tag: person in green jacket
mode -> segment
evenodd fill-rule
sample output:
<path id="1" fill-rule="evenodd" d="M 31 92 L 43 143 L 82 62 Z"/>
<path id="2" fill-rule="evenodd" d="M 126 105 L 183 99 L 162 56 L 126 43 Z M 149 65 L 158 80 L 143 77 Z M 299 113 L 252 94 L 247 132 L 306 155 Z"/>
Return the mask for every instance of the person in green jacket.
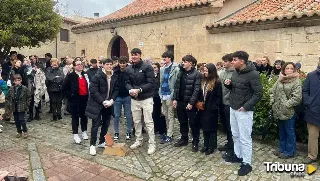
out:
<path id="1" fill-rule="evenodd" d="M 295 106 L 299 105 L 302 100 L 302 89 L 301 82 L 299 78 L 299 73 L 297 72 L 296 65 L 292 62 L 286 62 L 282 68 L 279 78 L 271 90 L 270 98 L 270 102 L 272 106 L 273 114 L 275 119 L 278 120 L 280 139 L 279 151 L 273 153 L 280 158 L 285 159 L 290 158 L 295 156 L 296 150 L 296 143 L 295 126 L 296 116 L 294 108 Z"/>

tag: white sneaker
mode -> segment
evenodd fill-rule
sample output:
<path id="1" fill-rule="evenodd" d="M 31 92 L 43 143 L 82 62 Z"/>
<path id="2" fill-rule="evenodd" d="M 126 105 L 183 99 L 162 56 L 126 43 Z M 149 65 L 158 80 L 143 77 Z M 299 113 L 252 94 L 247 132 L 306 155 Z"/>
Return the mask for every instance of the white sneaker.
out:
<path id="1" fill-rule="evenodd" d="M 82 133 L 82 137 L 84 140 L 88 140 L 88 136 L 86 131 L 85 131 L 83 132 Z"/>
<path id="2" fill-rule="evenodd" d="M 100 148 L 105 148 L 106 147 L 106 143 L 105 142 L 100 144 L 97 146 Z"/>
<path id="3" fill-rule="evenodd" d="M 0 133 L 2 133 L 2 129 L 0 129 Z"/>
<path id="4" fill-rule="evenodd" d="M 137 141 L 129 147 L 131 148 L 129 149 L 135 149 L 142 146 L 143 143 L 141 141 Z"/>
<path id="5" fill-rule="evenodd" d="M 148 153 L 150 155 L 154 153 L 156 149 L 156 146 L 153 144 L 149 144 Z"/>
<path id="6" fill-rule="evenodd" d="M 1 126 L 0 124 L 0 128 L 3 128 L 2 124 Z"/>
<path id="7" fill-rule="evenodd" d="M 80 144 L 81 142 L 81 140 L 78 134 L 74 134 L 74 140 L 76 144 Z"/>
<path id="8" fill-rule="evenodd" d="M 95 154 L 96 156 L 96 147 L 93 145 L 91 145 L 90 148 L 90 155 L 94 156 Z"/>

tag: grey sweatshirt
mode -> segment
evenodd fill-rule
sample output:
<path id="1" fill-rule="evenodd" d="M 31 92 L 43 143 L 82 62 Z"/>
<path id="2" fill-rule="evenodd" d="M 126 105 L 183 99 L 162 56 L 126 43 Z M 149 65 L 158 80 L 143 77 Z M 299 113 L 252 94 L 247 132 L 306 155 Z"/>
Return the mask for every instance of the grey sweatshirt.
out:
<path id="1" fill-rule="evenodd" d="M 230 68 L 228 69 L 223 69 L 220 74 L 220 76 L 219 76 L 222 83 L 223 84 L 226 79 L 230 79 L 231 80 L 232 75 L 235 70 L 236 69 Z M 228 89 L 224 86 L 222 86 L 222 93 L 223 99 L 222 101 L 224 105 L 230 105 L 229 98 L 229 97 L 231 90 Z"/>

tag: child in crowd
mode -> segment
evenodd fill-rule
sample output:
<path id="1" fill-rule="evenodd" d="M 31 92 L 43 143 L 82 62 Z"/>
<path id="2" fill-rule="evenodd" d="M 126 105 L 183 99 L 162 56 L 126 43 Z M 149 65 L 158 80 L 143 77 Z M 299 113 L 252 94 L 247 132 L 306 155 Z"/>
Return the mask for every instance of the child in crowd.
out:
<path id="1" fill-rule="evenodd" d="M 30 103 L 31 99 L 31 95 L 27 87 L 23 86 L 22 83 L 22 78 L 20 74 L 15 74 L 13 77 L 14 82 L 14 86 L 11 87 L 6 98 L 7 104 L 5 105 L 9 107 L 9 109 L 13 110 L 14 119 L 18 133 L 16 137 L 19 138 L 22 136 L 22 131 L 23 133 L 23 137 L 26 138 L 28 137 L 27 127 L 26 125 L 25 114 L 28 110 L 28 106 Z"/>

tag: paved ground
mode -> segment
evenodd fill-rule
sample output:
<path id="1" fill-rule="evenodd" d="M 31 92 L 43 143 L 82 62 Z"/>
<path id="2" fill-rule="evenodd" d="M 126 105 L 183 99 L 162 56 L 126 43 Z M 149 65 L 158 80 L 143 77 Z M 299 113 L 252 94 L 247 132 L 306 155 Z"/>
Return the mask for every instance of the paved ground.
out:
<path id="1" fill-rule="evenodd" d="M 27 139 L 20 138 L 20 139 L 15 138 L 15 126 L 3 122 L 4 128 L 4 132 L 0 134 L 0 170 L 7 170 L 13 173 L 30 176 L 30 167 L 27 166 L 28 156 L 26 149 L 26 143 L 36 143 L 43 167 L 48 180 L 138 180 L 138 178 L 145 180 L 253 180 L 257 180 L 261 181 L 266 180 L 320 180 L 320 170 L 310 176 L 308 175 L 303 178 L 296 177 L 292 179 L 288 173 L 266 173 L 266 168 L 263 162 L 297 163 L 301 163 L 306 154 L 306 150 L 299 148 L 297 158 L 286 160 L 280 160 L 271 153 L 278 147 L 268 144 L 263 144 L 258 141 L 254 142 L 253 172 L 244 177 L 237 177 L 237 171 L 240 164 L 231 164 L 224 161 L 221 156 L 221 152 L 217 151 L 208 157 L 203 154 L 191 152 L 191 145 L 183 148 L 176 148 L 171 144 L 162 145 L 158 143 L 156 153 L 150 156 L 147 153 L 147 144 L 137 150 L 131 151 L 126 157 L 108 156 L 103 154 L 103 149 L 98 149 L 97 155 L 93 157 L 89 155 L 89 141 L 84 141 L 79 145 L 74 144 L 71 129 L 71 119 L 67 117 L 60 121 L 54 122 L 49 121 L 49 115 L 41 121 L 34 121 L 28 124 L 30 137 Z M 224 144 L 225 138 L 224 134 L 219 134 L 218 141 L 220 145 Z M 120 135 L 120 142 L 125 142 L 123 138 L 124 135 Z M 113 134 L 113 126 L 108 130 Z M 130 145 L 134 141 L 130 141 L 126 144 Z M 177 128 L 175 136 L 179 135 Z M 89 129 L 91 125 L 89 122 Z M 145 137 L 147 141 L 147 135 Z"/>

